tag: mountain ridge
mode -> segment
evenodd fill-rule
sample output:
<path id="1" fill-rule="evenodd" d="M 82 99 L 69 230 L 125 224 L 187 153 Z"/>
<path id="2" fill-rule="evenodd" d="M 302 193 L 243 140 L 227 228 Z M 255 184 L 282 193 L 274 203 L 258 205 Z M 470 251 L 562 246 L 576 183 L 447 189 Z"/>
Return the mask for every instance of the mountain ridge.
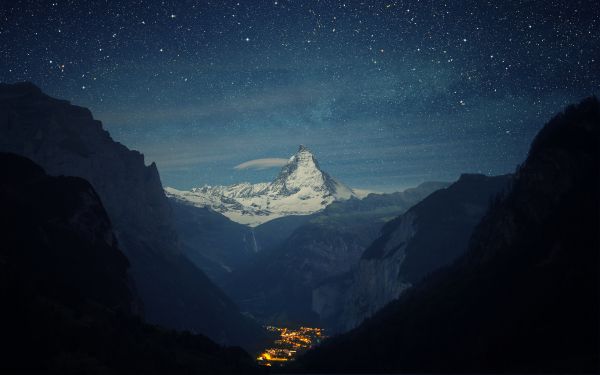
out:
<path id="1" fill-rule="evenodd" d="M 84 178 L 93 186 L 108 214 L 121 249 L 131 264 L 129 272 L 135 283 L 135 289 L 144 318 L 149 322 L 171 328 L 203 333 L 219 343 L 253 346 L 263 334 L 262 328 L 240 313 L 234 303 L 218 288 L 183 254 L 173 220 L 173 213 L 169 201 L 165 196 L 156 164 L 145 165 L 143 154 L 114 141 L 99 121 L 95 119 L 89 109 L 73 105 L 69 101 L 52 98 L 30 83 L 0 84 L 0 150 L 24 156 L 38 164 L 51 176 L 64 175 Z"/>
<path id="2" fill-rule="evenodd" d="M 129 274 L 130 263 L 120 248 L 107 213 L 97 193 L 89 182 L 79 177 L 67 176 L 51 176 L 31 160 L 15 154 L 0 152 L 0 168 L 4 177 L 0 180 L 0 204 L 3 213 L 0 217 L 0 299 L 4 305 L 0 312 L 0 341 L 4 349 L 0 352 L 0 367 L 3 373 L 17 374 L 128 373 L 252 373 L 258 371 L 250 356 L 239 348 L 221 347 L 204 336 L 172 331 L 148 324 L 139 317 Z"/>
<path id="3" fill-rule="evenodd" d="M 356 326 L 366 318 L 403 293 L 427 274 L 449 264 L 466 251 L 470 234 L 485 212 L 491 200 L 508 186 L 511 179 L 510 175 L 492 177 L 483 175 L 463 174 L 457 181 L 445 188 L 434 192 L 410 208 L 407 212 L 388 222 L 382 227 L 381 235 L 366 248 L 354 268 L 344 277 L 339 277 L 324 283 L 313 290 L 313 311 L 317 312 L 326 328 L 331 332 L 344 332 Z"/>
<path id="4" fill-rule="evenodd" d="M 527 159 L 517 170 L 510 189 L 492 202 L 490 208 L 473 232 L 466 253 L 452 265 L 431 275 L 350 332 L 333 338 L 299 359 L 297 363 L 303 372 L 427 373 L 597 373 L 600 353 L 598 279 L 600 213 L 599 208 L 600 164 L 600 104 L 596 97 L 591 97 L 557 115 L 546 124 L 534 139 Z"/>

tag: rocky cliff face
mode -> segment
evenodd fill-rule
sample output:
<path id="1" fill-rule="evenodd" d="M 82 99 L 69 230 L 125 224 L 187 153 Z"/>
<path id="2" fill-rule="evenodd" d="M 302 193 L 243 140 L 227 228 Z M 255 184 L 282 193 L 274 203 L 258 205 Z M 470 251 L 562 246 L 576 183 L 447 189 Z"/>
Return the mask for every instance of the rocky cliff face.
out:
<path id="1" fill-rule="evenodd" d="M 0 217 L 0 299 L 2 306 L 0 313 L 0 343 L 3 349 L 0 355 L 0 372 L 7 373 L 211 373 L 253 372 L 255 368 L 250 357 L 239 349 L 222 348 L 204 337 L 172 332 L 143 323 L 135 314 L 136 309 L 127 272 L 129 263 L 119 248 L 108 216 L 97 194 L 88 182 L 78 177 L 51 177 L 30 160 L 14 154 L 0 153 L 0 206 L 2 210 Z"/>
<path id="2" fill-rule="evenodd" d="M 355 329 L 324 344 L 301 360 L 305 372 L 331 372 L 414 373 L 418 372 L 491 373 L 593 373 L 598 371 L 600 340 L 598 267 L 600 243 L 598 232 L 600 225 L 600 105 L 596 98 L 589 98 L 578 105 L 570 107 L 546 124 L 536 137 L 526 161 L 517 171 L 509 192 L 494 202 L 474 231 L 466 253 L 451 266 L 426 278 Z"/>
<path id="3" fill-rule="evenodd" d="M 0 187 L 0 200 L 3 212 L 1 223 L 2 233 L 2 264 L 4 271 L 13 273 L 17 270 L 31 277 L 30 283 L 34 291 L 50 291 L 57 298 L 76 305 L 89 300 L 114 310 L 130 314 L 136 310 L 127 273 L 129 262 L 119 249 L 110 221 L 97 194 L 87 181 L 74 177 L 50 177 L 38 166 L 28 159 L 10 153 L 0 153 L 0 164 L 2 172 Z M 6 289 L 19 286 L 3 284 Z"/>
<path id="4" fill-rule="evenodd" d="M 178 238 L 173 226 L 171 208 L 164 194 L 155 164 L 145 166 L 143 155 L 112 140 L 99 121 L 94 120 L 89 110 L 72 105 L 66 101 L 50 98 L 31 84 L 2 85 L 0 87 L 0 150 L 7 151 L 26 156 L 42 166 L 50 175 L 65 175 L 82 177 L 90 182 L 100 197 L 107 211 L 122 249 L 132 264 L 131 273 L 144 308 L 144 315 L 149 321 L 173 328 L 201 332 L 220 342 L 246 344 L 248 337 L 261 337 L 261 331 L 238 312 L 235 306 L 181 252 Z"/>
<path id="5" fill-rule="evenodd" d="M 79 176 L 89 181 L 98 192 L 115 225 L 120 242 L 127 243 L 126 252 L 133 247 L 156 253 L 169 253 L 175 256 L 178 252 L 176 235 L 170 223 L 170 209 L 162 191 L 161 183 L 155 164 L 145 167 L 143 155 L 112 140 L 99 121 L 94 120 L 88 109 L 71 105 L 66 101 L 54 99 L 45 95 L 36 87 L 30 84 L 0 85 L 1 134 L 0 149 L 27 156 L 44 167 L 49 174 Z"/>
<path id="6" fill-rule="evenodd" d="M 398 297 L 413 284 L 418 282 L 429 273 L 449 264 L 466 250 L 469 237 L 474 227 L 482 217 L 494 196 L 507 187 L 510 176 L 488 177 L 481 175 L 463 175 L 458 181 L 447 188 L 435 192 L 413 207 L 404 214 L 385 225 L 379 238 L 366 249 L 357 265 L 349 274 L 344 277 L 325 282 L 313 291 L 313 309 L 329 329 L 335 332 L 346 331 L 356 326 L 387 304 Z"/>

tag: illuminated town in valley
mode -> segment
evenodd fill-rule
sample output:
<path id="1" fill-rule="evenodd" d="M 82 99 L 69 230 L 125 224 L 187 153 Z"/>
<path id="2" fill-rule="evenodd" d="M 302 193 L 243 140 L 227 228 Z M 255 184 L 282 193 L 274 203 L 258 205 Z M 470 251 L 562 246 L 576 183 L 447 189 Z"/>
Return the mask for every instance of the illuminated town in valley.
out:
<path id="1" fill-rule="evenodd" d="M 257 358 L 258 363 L 265 366 L 271 366 L 274 364 L 284 364 L 285 362 L 294 360 L 297 355 L 320 343 L 324 337 L 323 329 L 319 328 L 302 327 L 295 329 L 272 326 L 266 326 L 267 330 L 279 336 L 274 342 L 273 346 L 264 350 Z"/>

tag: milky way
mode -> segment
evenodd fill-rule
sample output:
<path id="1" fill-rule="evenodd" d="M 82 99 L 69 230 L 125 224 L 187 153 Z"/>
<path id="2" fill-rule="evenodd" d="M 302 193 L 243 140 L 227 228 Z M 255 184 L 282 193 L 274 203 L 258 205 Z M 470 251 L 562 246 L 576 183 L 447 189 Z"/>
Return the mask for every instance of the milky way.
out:
<path id="1" fill-rule="evenodd" d="M 388 191 L 430 180 L 454 180 L 461 172 L 510 173 L 525 157 L 531 140 L 546 120 L 566 105 L 600 91 L 600 15 L 595 1 L 228 1 L 3 1 L 0 6 L 0 81 L 32 81 L 50 94 L 90 108 L 117 140 L 146 154 L 147 162 L 156 159 L 164 184 L 184 189 L 196 185 L 269 180 L 277 170 L 233 168 L 251 159 L 288 158 L 301 142 L 311 147 L 325 170 L 351 186 Z"/>

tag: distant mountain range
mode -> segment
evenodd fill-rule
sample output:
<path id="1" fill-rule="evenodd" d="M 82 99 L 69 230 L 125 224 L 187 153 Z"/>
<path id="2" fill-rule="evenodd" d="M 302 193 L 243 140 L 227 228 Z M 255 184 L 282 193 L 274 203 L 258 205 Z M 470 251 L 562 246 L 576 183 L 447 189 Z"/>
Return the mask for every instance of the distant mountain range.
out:
<path id="1" fill-rule="evenodd" d="M 315 157 L 307 147 L 301 145 L 298 150 L 289 160 L 272 182 L 254 184 L 242 183 L 226 186 L 206 186 L 193 189 L 189 191 L 182 191 L 169 187 L 165 188 L 167 196 L 178 201 L 199 207 L 209 207 L 236 222 L 254 227 L 274 219 L 286 216 L 311 214 L 320 211 L 334 201 L 345 200 L 358 197 L 361 192 L 357 193 L 325 172 L 321 170 Z"/>

